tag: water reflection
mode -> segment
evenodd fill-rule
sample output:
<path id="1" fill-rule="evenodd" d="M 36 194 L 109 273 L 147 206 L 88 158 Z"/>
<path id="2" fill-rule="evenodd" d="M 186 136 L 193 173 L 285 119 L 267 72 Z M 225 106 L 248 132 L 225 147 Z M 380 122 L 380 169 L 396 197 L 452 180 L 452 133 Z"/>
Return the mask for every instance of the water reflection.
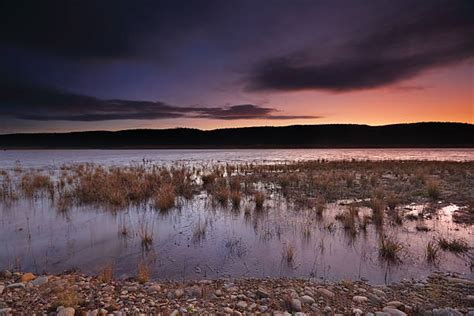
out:
<path id="1" fill-rule="evenodd" d="M 369 208 L 359 207 L 355 212 L 356 233 L 346 227 L 346 223 L 336 218 L 349 209 L 343 202 L 328 204 L 322 215 L 289 203 L 275 196 L 267 201 L 261 210 L 244 198 L 239 209 L 226 208 L 211 202 L 203 193 L 190 200 L 181 200 L 178 207 L 162 213 L 147 205 L 135 206 L 118 212 L 92 207 L 73 207 L 69 212 L 57 212 L 47 199 L 20 200 L 7 207 L 2 205 L 0 223 L 0 268 L 20 268 L 28 271 L 53 273 L 75 268 L 90 273 L 97 273 L 101 266 L 113 263 L 116 277 L 134 276 L 141 261 L 151 266 L 152 277 L 162 279 L 190 279 L 232 277 L 298 277 L 336 280 L 365 278 L 374 283 L 390 282 L 406 278 L 421 278 L 434 270 L 455 271 L 474 279 L 467 256 L 462 256 L 442 251 L 438 266 L 427 264 L 424 251 L 429 241 L 442 236 L 473 241 L 473 228 L 452 222 L 452 213 L 457 206 L 449 205 L 434 211 L 423 205 L 408 205 L 398 210 L 402 225 L 388 215 L 382 226 L 370 224 L 364 226 L 364 216 L 370 213 Z M 379 242 L 382 234 L 394 238 L 403 246 L 400 264 L 390 265 L 379 258 Z M 146 234 L 150 240 L 145 246 L 143 241 Z"/>

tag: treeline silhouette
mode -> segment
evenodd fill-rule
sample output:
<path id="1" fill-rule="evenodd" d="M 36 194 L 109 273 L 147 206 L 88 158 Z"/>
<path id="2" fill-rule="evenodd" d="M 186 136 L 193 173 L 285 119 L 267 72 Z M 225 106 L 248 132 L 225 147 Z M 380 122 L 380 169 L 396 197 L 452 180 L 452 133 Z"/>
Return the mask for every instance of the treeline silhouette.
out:
<path id="1" fill-rule="evenodd" d="M 204 130 L 184 128 L 166 129 L 148 129 L 113 131 L 96 131 L 61 133 L 48 133 L 14 134 L 0 135 L 0 148 L 4 149 L 13 148 L 362 148 L 397 147 L 474 147 L 474 125 L 462 123 L 414 123 L 377 126 L 346 124 L 310 125 L 297 125 L 281 127 L 257 127 L 217 129 L 208 131 Z"/>

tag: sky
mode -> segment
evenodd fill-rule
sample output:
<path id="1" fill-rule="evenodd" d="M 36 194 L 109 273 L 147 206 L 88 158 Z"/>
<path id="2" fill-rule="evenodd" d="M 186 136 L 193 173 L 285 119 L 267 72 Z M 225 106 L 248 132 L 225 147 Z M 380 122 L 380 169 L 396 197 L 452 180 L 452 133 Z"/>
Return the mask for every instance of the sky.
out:
<path id="1" fill-rule="evenodd" d="M 105 130 L 182 127 L 208 129 L 245 126 L 344 123 L 378 125 L 424 121 L 474 122 L 473 80 L 474 44 L 474 2 L 470 0 L 358 0 L 350 1 L 328 0 L 172 0 L 168 1 L 74 0 L 0 1 L 0 133 Z"/>

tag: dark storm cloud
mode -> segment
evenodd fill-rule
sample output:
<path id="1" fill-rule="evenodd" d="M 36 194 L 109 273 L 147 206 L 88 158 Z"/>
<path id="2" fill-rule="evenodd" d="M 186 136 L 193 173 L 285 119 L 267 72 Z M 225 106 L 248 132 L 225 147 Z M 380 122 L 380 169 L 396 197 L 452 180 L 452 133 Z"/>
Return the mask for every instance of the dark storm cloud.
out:
<path id="1" fill-rule="evenodd" d="M 40 121 L 79 121 L 83 122 L 92 121 L 127 120 L 149 120 L 179 118 L 200 118 L 230 120 L 245 119 L 284 119 L 307 118 L 318 118 L 314 116 L 295 116 L 273 115 L 277 110 L 256 105 L 249 104 L 226 107 L 174 106 L 161 102 L 141 101 L 117 99 L 102 99 L 85 95 L 71 93 L 52 88 L 3 80 L 0 84 L 0 116 L 25 120 Z"/>
<path id="2" fill-rule="evenodd" d="M 314 56 L 319 48 L 313 47 L 284 56 L 270 58 L 258 64 L 249 78 L 247 90 L 304 90 L 315 89 L 341 91 L 375 88 L 391 84 L 412 77 L 424 70 L 434 67 L 461 61 L 474 56 L 474 2 L 462 1 L 443 1 L 415 2 L 401 7 L 390 13 L 389 18 L 379 22 L 372 30 L 368 30 L 362 38 L 350 40 L 340 47 L 337 52 L 327 56 Z"/>
<path id="3" fill-rule="evenodd" d="M 2 23 L 0 30 L 0 43 L 7 46 L 47 53 L 62 57 L 73 59 L 93 59 L 126 58 L 136 56 L 140 49 L 140 44 L 148 41 L 152 38 L 159 38 L 162 46 L 168 45 L 183 35 L 193 31 L 206 23 L 213 14 L 213 1 L 153 1 L 93 0 L 71 1 L 55 0 L 27 1 L 19 0 L 17 1 L 1 1 L 0 6 L 0 19 Z M 158 55 L 159 51 L 153 51 L 154 56 Z"/>

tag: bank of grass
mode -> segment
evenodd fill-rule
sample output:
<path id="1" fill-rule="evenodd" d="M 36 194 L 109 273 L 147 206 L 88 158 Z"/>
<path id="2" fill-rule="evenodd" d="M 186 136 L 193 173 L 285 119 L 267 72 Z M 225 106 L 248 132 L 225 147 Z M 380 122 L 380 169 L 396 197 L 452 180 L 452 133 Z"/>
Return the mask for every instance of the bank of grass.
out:
<path id="1" fill-rule="evenodd" d="M 401 205 L 413 202 L 420 203 L 429 203 L 441 198 L 446 202 L 468 205 L 474 198 L 474 162 L 393 161 L 318 161 L 290 162 L 274 164 L 261 164 L 249 163 L 241 164 L 180 166 L 176 164 L 170 167 L 143 164 L 125 167 L 108 167 L 86 164 L 63 166 L 59 174 L 53 176 L 43 171 L 32 171 L 24 170 L 13 172 L 4 171 L 0 173 L 0 201 L 5 202 L 23 196 L 31 199 L 41 195 L 54 199 L 57 209 L 65 212 L 75 205 L 96 205 L 117 210 L 133 205 L 152 202 L 158 210 L 167 210 L 203 191 L 208 193 L 220 206 L 238 209 L 243 199 L 254 201 L 256 210 L 262 209 L 267 199 L 274 196 L 281 196 L 300 208 L 312 209 L 321 217 L 327 203 L 343 199 L 360 199 L 362 204 L 372 209 L 371 223 L 382 225 L 386 210 L 396 210 Z M 474 212 L 465 212 L 469 215 Z"/>

